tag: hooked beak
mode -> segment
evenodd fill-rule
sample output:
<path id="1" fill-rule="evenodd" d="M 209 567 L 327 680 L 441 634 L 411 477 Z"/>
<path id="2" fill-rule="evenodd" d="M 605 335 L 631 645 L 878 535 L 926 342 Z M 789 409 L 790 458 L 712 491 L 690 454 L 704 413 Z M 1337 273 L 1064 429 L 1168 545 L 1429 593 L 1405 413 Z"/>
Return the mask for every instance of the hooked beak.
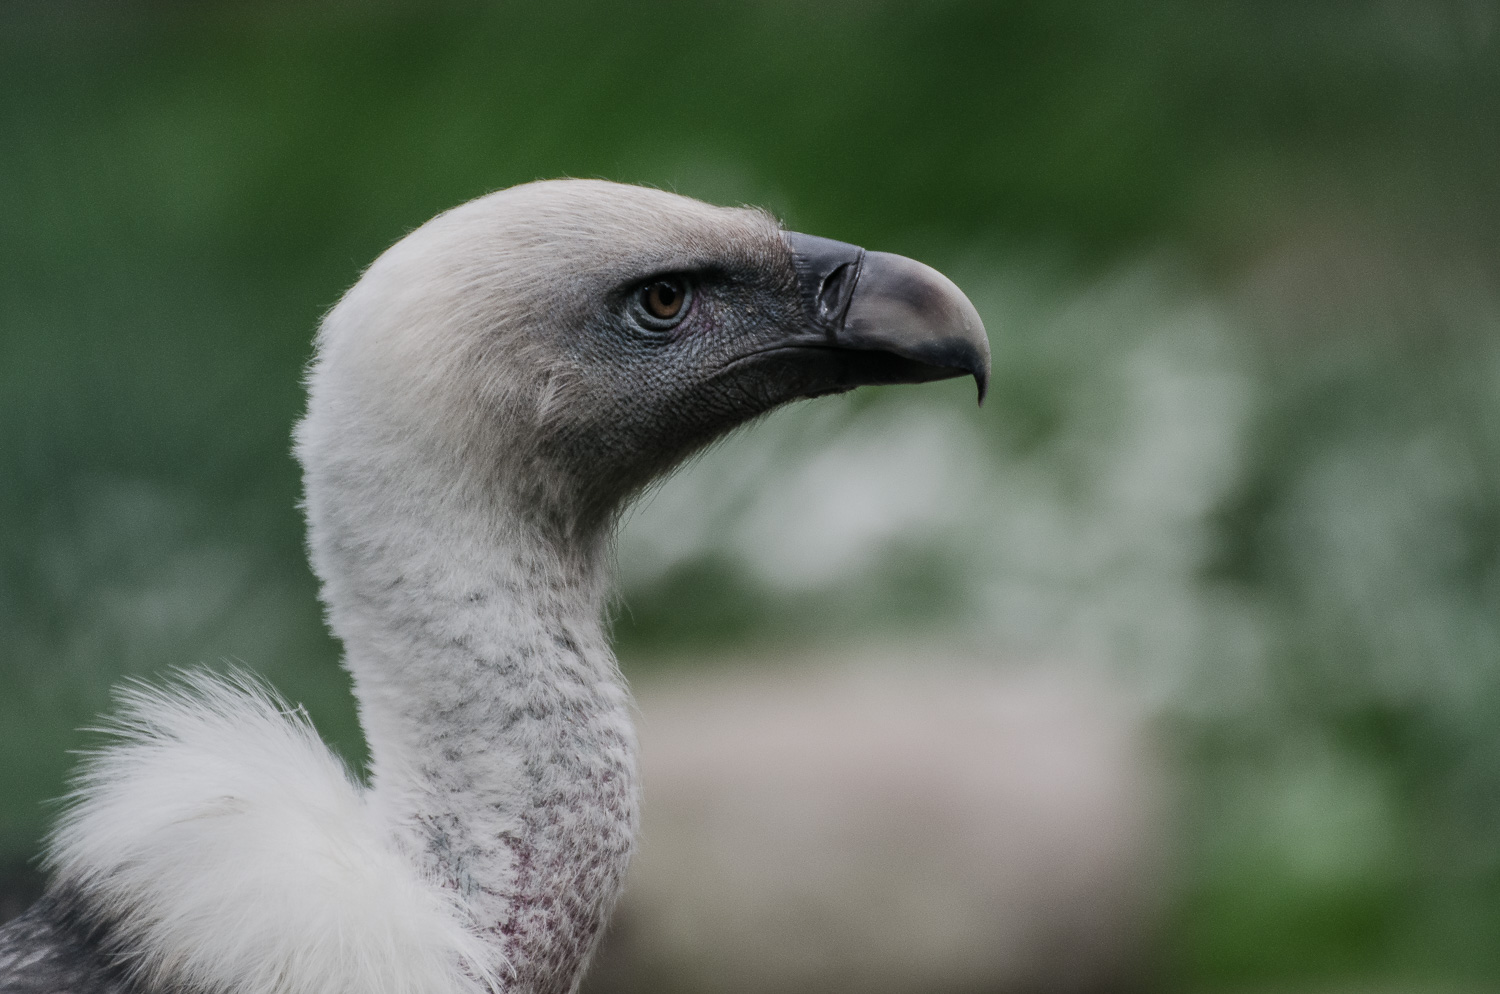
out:
<path id="1" fill-rule="evenodd" d="M 979 401 L 982 405 L 989 381 L 990 351 L 985 329 L 974 306 L 958 287 L 935 269 L 899 255 L 867 251 L 855 245 L 789 231 L 783 235 L 790 249 L 809 328 L 792 344 L 834 350 L 841 358 L 837 389 L 869 384 L 912 383 L 972 375 L 976 382 Z"/>

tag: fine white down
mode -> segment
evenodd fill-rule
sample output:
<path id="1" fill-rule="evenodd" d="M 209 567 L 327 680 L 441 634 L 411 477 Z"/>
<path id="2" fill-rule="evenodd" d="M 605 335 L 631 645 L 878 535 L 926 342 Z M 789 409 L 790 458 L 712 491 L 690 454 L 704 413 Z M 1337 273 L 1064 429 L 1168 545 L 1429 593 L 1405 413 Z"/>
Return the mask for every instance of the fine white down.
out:
<path id="1" fill-rule="evenodd" d="M 226 679 L 196 672 L 166 690 L 136 684 L 121 691 L 111 744 L 85 757 L 69 806 L 54 833 L 48 859 L 59 885 L 78 888 L 91 904 L 119 922 L 114 946 L 131 960 L 132 972 L 149 986 L 166 978 L 189 989 L 298 994 L 434 994 L 500 987 L 488 970 L 486 952 L 454 896 L 425 880 L 372 817 L 364 790 L 318 737 L 305 715 L 244 675 Z"/>

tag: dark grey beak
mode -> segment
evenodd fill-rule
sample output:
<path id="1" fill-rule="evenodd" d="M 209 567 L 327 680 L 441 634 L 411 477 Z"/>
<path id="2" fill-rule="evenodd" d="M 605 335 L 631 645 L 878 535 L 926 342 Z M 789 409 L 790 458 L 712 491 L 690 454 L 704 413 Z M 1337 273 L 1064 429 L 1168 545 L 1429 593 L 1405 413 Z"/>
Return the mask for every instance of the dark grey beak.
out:
<path id="1" fill-rule="evenodd" d="M 979 314 L 962 291 L 941 273 L 912 259 L 819 237 L 790 232 L 783 234 L 792 252 L 801 297 L 814 335 L 821 336 L 820 346 L 845 352 L 847 385 L 923 382 L 971 374 L 976 380 L 979 402 L 983 403 L 989 379 L 990 348 Z"/>

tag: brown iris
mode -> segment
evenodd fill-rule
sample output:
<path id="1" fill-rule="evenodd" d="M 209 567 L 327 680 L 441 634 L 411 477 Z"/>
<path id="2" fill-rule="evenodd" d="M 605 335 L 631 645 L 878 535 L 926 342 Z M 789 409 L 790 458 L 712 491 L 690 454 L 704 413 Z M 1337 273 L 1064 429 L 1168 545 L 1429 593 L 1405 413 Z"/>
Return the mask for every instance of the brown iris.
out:
<path id="1" fill-rule="evenodd" d="M 642 299 L 645 309 L 651 316 L 659 321 L 671 321 L 679 316 L 686 300 L 686 288 L 679 279 L 661 279 L 652 282 L 643 288 Z"/>

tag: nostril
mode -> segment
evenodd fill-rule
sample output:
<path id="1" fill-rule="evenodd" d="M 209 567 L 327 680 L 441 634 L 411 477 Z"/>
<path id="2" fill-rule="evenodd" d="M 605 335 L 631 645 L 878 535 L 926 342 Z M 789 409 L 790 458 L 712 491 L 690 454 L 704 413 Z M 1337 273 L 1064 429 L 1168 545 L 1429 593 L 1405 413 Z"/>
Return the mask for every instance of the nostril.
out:
<path id="1" fill-rule="evenodd" d="M 817 295 L 817 304 L 818 314 L 821 319 L 836 327 L 841 324 L 850 301 L 857 278 L 858 268 L 857 263 L 844 263 L 833 269 L 823 280 Z"/>

